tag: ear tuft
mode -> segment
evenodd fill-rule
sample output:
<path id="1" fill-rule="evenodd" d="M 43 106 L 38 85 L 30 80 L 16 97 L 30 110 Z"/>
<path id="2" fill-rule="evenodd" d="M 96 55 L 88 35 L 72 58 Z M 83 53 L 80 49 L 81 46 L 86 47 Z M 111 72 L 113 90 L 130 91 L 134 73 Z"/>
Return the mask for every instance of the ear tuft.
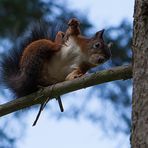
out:
<path id="1" fill-rule="evenodd" d="M 95 37 L 99 38 L 103 38 L 103 34 L 105 30 L 106 29 L 103 29 L 101 30 L 97 32 L 96 31 Z"/>

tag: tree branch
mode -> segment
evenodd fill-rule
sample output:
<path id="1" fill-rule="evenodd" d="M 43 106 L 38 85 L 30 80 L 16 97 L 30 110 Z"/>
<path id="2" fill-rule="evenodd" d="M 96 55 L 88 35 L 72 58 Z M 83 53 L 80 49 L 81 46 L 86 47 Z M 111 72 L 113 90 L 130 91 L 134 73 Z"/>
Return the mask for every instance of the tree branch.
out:
<path id="1" fill-rule="evenodd" d="M 47 100 L 48 97 L 53 98 L 55 98 L 64 94 L 67 93 L 80 89 L 92 86 L 99 84 L 116 80 L 120 80 L 122 79 L 124 80 L 132 78 L 132 66 L 130 65 L 126 66 L 121 66 L 117 67 L 107 70 L 100 71 L 93 74 L 88 74 L 90 75 L 82 77 L 71 81 L 67 81 L 50 86 L 36 92 L 27 96 L 16 99 L 13 100 L 7 103 L 0 105 L 0 117 L 8 114 L 19 110 L 24 108 L 29 107 L 36 104 L 40 104 Z"/>

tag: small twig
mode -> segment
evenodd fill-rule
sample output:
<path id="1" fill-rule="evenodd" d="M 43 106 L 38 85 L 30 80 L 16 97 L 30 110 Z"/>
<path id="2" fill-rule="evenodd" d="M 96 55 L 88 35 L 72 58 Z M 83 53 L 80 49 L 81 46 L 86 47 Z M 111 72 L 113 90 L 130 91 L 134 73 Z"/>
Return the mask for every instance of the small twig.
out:
<path id="1" fill-rule="evenodd" d="M 60 109 L 61 112 L 64 112 L 63 103 L 62 105 L 61 97 L 59 96 L 57 97 L 56 98 L 56 99 L 58 102 Z"/>
<path id="2" fill-rule="evenodd" d="M 42 103 L 40 107 L 39 111 L 36 117 L 35 121 L 34 121 L 32 126 L 35 126 L 39 118 L 44 107 L 44 103 Z"/>
<path id="3" fill-rule="evenodd" d="M 46 105 L 50 99 L 49 97 L 44 101 L 46 102 L 41 103 L 41 105 L 38 113 L 34 122 L 32 126 L 35 126 L 41 114 L 41 113 Z"/>
<path id="4" fill-rule="evenodd" d="M 35 126 L 41 114 L 41 113 L 46 105 L 50 99 L 50 97 L 46 97 L 48 98 L 42 103 L 41 104 L 39 111 L 34 122 L 32 126 Z M 54 86 L 53 84 L 51 87 L 51 95 L 52 97 L 52 93 Z M 43 87 L 42 88 L 43 90 Z"/>
<path id="5" fill-rule="evenodd" d="M 38 113 L 36 117 L 35 121 L 34 121 L 32 126 L 35 126 L 41 114 L 41 113 L 50 99 L 49 97 L 48 97 L 43 104 L 42 102 Z M 62 104 L 61 97 L 59 96 L 57 97 L 56 98 L 56 99 L 58 102 L 60 109 L 61 112 L 64 112 L 64 109 Z"/>

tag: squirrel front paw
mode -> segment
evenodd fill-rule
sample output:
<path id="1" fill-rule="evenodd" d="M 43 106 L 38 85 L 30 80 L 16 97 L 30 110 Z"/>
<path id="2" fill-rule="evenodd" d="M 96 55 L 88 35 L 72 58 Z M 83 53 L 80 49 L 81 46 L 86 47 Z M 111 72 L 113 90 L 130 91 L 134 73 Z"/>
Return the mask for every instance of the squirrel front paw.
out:
<path id="1" fill-rule="evenodd" d="M 69 20 L 68 24 L 69 26 L 73 26 L 76 27 L 80 25 L 80 22 L 77 20 L 79 19 L 73 18 Z"/>
<path id="2" fill-rule="evenodd" d="M 83 73 L 78 70 L 75 70 L 69 74 L 66 78 L 65 80 L 72 80 L 80 77 L 84 75 Z"/>
<path id="3" fill-rule="evenodd" d="M 75 74 L 71 74 L 67 76 L 65 80 L 72 80 L 80 77 L 84 74 L 80 74 L 74 75 Z"/>
<path id="4" fill-rule="evenodd" d="M 57 36 L 61 37 L 59 38 L 64 38 L 65 33 L 61 31 L 58 31 Z"/>

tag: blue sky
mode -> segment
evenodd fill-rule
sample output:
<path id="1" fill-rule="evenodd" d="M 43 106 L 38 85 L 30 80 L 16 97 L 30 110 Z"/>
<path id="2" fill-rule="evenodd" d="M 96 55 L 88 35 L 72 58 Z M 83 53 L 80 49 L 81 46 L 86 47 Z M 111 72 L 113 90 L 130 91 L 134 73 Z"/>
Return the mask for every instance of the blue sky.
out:
<path id="1" fill-rule="evenodd" d="M 107 135 L 101 128 L 95 124 L 93 124 L 87 120 L 82 117 L 81 117 L 77 120 L 74 119 L 72 120 L 65 119 L 60 121 L 52 119 L 49 115 L 50 110 L 44 110 L 36 126 L 32 128 L 32 124 L 36 116 L 37 112 L 35 109 L 33 112 L 31 111 L 28 112 L 27 117 L 24 117 L 24 119 L 27 119 L 27 129 L 25 137 L 21 137 L 23 138 L 18 142 L 18 148 L 39 148 L 43 147 L 45 148 L 47 147 L 58 148 L 62 146 L 62 148 L 70 148 L 68 147 L 74 148 L 78 147 L 87 148 L 93 147 L 94 148 L 98 148 L 98 146 L 102 148 L 109 148 L 107 147 L 114 148 L 129 148 L 129 136 L 125 136 L 125 135 L 121 133 L 112 135 L 108 135 L 108 137 L 106 137 Z M 67 95 L 64 97 L 62 97 L 64 106 L 65 106 L 65 113 L 66 111 L 66 107 L 68 104 L 66 102 L 67 99 L 78 101 L 78 99 L 84 99 L 81 97 L 86 97 L 87 93 L 90 88 L 86 88 L 88 89 L 83 89 L 76 92 L 71 93 L 71 95 Z M 56 109 L 58 113 L 59 112 L 59 108 L 57 107 L 57 103 L 54 99 L 50 104 L 51 106 L 55 106 Z M 110 110 L 107 110 L 108 114 L 112 114 Z M 97 97 L 93 94 L 91 99 L 93 99 L 93 97 Z M 75 94 L 75 97 L 71 97 L 74 96 Z M 122 146 L 119 145 L 122 144 Z M 123 141 L 124 138 L 124 143 Z"/>
<path id="2" fill-rule="evenodd" d="M 61 121 L 57 121 L 52 118 L 50 119 L 47 111 L 44 111 L 36 127 L 32 127 L 31 125 L 36 115 L 36 111 L 34 112 L 29 112 L 27 119 L 27 127 L 25 136 L 18 143 L 18 148 L 42 148 L 40 147 L 47 148 L 60 148 L 58 147 L 67 148 L 77 148 L 75 147 L 82 148 L 99 148 L 97 147 L 104 148 L 117 148 L 120 146 L 120 148 L 129 148 L 129 137 L 121 133 L 113 137 L 107 137 L 102 130 L 98 127 L 82 118 L 78 120 L 71 120 L 65 119 Z M 124 19 L 128 19 L 132 24 L 133 16 L 134 4 L 134 0 L 88 0 L 67 0 L 71 9 L 76 9 L 85 14 L 89 17 L 89 19 L 95 27 L 94 30 L 108 27 L 112 26 L 117 25 Z M 83 94 L 87 93 L 87 89 L 76 92 L 81 99 L 80 93 L 84 93 Z M 63 101 L 67 99 L 69 97 L 63 97 Z M 71 96 L 72 100 L 76 98 L 72 98 L 72 94 Z M 57 104 L 52 103 L 56 106 Z M 74 100 L 77 101 L 79 100 Z"/>
<path id="3" fill-rule="evenodd" d="M 131 22 L 133 19 L 134 1 L 134 0 L 97 0 L 68 0 L 68 2 L 72 9 L 76 9 L 85 14 L 88 16 L 90 21 L 97 27 L 109 27 L 114 25 L 118 25 L 123 19 L 127 19 Z"/>

